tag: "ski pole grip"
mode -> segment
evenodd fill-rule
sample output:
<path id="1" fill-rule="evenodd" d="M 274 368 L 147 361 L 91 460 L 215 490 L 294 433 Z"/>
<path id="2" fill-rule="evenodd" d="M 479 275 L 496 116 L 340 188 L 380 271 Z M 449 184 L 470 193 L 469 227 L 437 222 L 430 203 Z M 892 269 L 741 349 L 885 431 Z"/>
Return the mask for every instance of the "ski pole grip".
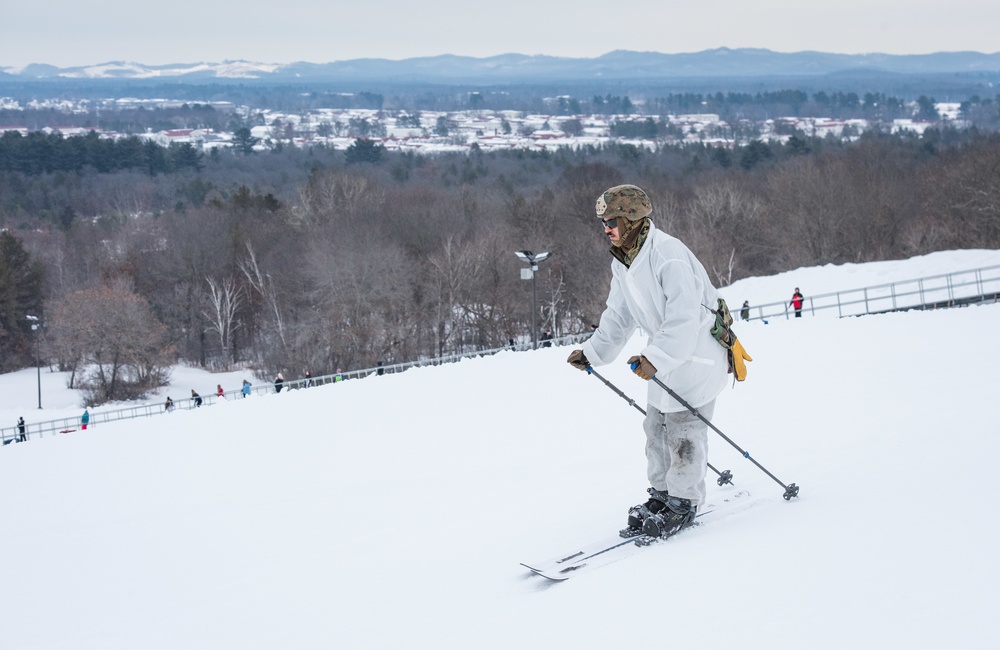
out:
<path id="1" fill-rule="evenodd" d="M 639 367 L 641 362 L 639 361 L 635 361 L 630 364 L 630 368 L 633 372 Z"/>

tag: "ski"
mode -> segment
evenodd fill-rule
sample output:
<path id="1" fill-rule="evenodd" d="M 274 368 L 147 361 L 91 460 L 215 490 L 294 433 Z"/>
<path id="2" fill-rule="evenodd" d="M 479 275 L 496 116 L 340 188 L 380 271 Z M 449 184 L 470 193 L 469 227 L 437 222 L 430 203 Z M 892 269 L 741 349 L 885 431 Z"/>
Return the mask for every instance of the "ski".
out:
<path id="1" fill-rule="evenodd" d="M 638 536 L 624 538 L 619 534 L 596 540 L 564 555 L 552 558 L 543 562 L 527 563 L 522 561 L 521 565 L 540 575 L 563 569 L 584 561 L 599 554 L 627 544 L 633 543 L 636 537 L 642 536 L 641 532 Z"/>
<path id="2" fill-rule="evenodd" d="M 620 534 L 597 540 L 579 547 L 574 550 L 542 562 L 520 564 L 535 574 L 554 581 L 563 581 L 583 570 L 605 565 L 629 556 L 647 546 L 663 541 L 638 532 L 636 535 L 624 537 Z M 712 515 L 728 509 L 740 502 L 746 503 L 750 494 L 747 490 L 740 490 L 711 503 L 706 504 L 698 513 L 692 528 L 700 525 Z"/>

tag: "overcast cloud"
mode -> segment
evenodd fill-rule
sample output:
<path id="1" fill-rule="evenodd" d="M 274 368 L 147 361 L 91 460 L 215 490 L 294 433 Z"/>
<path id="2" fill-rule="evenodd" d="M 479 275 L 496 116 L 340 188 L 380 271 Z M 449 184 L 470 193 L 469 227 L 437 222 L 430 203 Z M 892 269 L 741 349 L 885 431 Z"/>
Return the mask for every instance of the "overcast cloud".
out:
<path id="1" fill-rule="evenodd" d="M 511 0 L 505 3 L 444 0 L 422 3 L 399 0 L 373 0 L 349 3 L 309 0 L 223 2 L 219 0 L 180 0 L 155 4 L 118 0 L 95 0 L 85 3 L 67 0 L 36 0 L 8 4 L 0 21 L 0 67 L 47 63 L 63 67 L 121 60 L 157 64 L 244 59 L 263 63 L 325 62 L 368 57 L 394 59 L 451 54 L 484 57 L 510 52 L 571 57 L 594 57 L 619 49 L 670 53 L 693 52 L 719 47 L 757 47 L 783 52 L 814 50 L 826 52 L 912 54 L 966 50 L 990 53 L 1000 51 L 1000 3 L 986 0 L 954 0 L 945 3 L 920 0 L 844 0 L 837 2 L 803 2 L 799 0 L 718 0 L 709 4 L 671 0 L 620 0 L 616 2 Z"/>

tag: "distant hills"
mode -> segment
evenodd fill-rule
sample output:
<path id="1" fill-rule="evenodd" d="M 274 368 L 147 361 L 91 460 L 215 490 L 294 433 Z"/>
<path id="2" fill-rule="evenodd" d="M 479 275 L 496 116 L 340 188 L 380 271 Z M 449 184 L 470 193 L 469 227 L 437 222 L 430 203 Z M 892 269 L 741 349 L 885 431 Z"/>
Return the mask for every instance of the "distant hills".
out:
<path id="1" fill-rule="evenodd" d="M 484 58 L 450 55 L 392 60 L 370 58 L 321 63 L 298 62 L 287 64 L 273 64 L 242 61 L 162 65 L 148 65 L 132 62 L 116 62 L 62 68 L 44 64 L 32 64 L 22 68 L 4 67 L 0 61 L 0 80 L 17 81 L 44 80 L 166 80 L 200 82 L 216 80 L 254 80 L 266 82 L 373 82 L 442 83 L 473 82 L 481 84 L 538 83 L 557 81 L 658 80 L 704 78 L 814 77 L 843 74 L 932 75 L 949 74 L 1000 75 L 1000 53 L 948 52 L 918 55 L 865 54 L 854 55 L 813 52 L 780 53 L 764 49 L 739 49 L 719 48 L 695 53 L 669 54 L 652 52 L 616 51 L 594 58 L 570 58 L 535 55 L 507 54 Z"/>

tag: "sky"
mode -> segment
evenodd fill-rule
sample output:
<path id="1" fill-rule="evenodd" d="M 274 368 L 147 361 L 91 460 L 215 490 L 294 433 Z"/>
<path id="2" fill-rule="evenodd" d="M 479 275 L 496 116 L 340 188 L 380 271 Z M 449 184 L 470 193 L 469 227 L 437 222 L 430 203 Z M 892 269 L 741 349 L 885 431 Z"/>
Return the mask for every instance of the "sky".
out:
<path id="1" fill-rule="evenodd" d="M 722 0 L 702 5 L 674 0 L 621 0 L 615 3 L 513 0 L 496 4 L 446 0 L 425 4 L 391 0 L 346 3 L 306 0 L 223 2 L 219 0 L 177 0 L 168 4 L 99 0 L 83 3 L 60 0 L 8 3 L 0 25 L 0 67 L 22 67 L 30 63 L 45 63 L 62 67 L 90 65 L 112 61 L 131 61 L 149 65 L 244 60 L 263 63 L 326 62 L 363 58 L 397 59 L 452 54 L 482 58 L 506 53 L 591 58 L 616 50 L 686 53 L 715 48 L 763 48 L 786 53 L 809 50 L 849 54 L 879 53 L 916 54 L 946 51 L 1000 52 L 1000 3 L 977 0 L 957 0 L 944 4 L 927 0 L 846 0 L 804 3 L 799 0 Z"/>
<path id="2" fill-rule="evenodd" d="M 1000 451 L 995 402 L 1000 348 L 968 333 L 997 331 L 1000 303 L 966 308 L 847 318 L 804 317 L 738 324 L 736 333 L 752 357 L 747 380 L 718 397 L 714 423 L 778 479 L 772 480 L 711 431 L 709 462 L 733 473 L 735 486 L 709 483 L 708 502 L 719 503 L 738 491 L 749 492 L 735 506 L 666 542 L 556 584 L 520 566 L 560 554 L 621 528 L 629 506 L 646 499 L 641 415 L 603 384 L 564 363 L 571 347 L 514 352 L 312 388 L 260 395 L 138 420 L 107 423 L 0 447 L 0 612 L 0 646 L 22 650 L 408 648 L 608 648 L 650 634 L 653 646 L 755 648 L 971 648 L 1000 635 L 994 595 L 1000 572 L 994 460 Z M 963 251 L 879 264 L 805 269 L 733 284 L 740 295 L 787 295 L 790 280 L 804 289 L 850 281 L 848 288 L 966 268 L 970 260 L 996 260 L 999 251 Z M 0 375 L 0 415 L 24 410 L 30 424 L 36 416 L 34 371 Z M 601 374 L 642 404 L 645 387 L 624 361 L 643 345 L 638 337 Z M 238 380 L 178 367 L 170 391 L 180 394 Z M 79 411 L 79 395 L 47 385 L 45 415 Z M 799 497 L 786 502 L 780 482 L 799 485 Z"/>

